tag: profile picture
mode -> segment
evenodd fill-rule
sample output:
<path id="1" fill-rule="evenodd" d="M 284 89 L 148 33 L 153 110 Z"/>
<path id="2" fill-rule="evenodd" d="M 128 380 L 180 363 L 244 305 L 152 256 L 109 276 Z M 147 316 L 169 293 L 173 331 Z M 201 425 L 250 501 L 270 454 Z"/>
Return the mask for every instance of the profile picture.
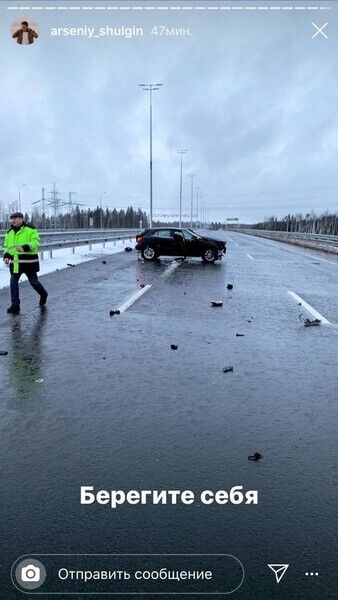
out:
<path id="1" fill-rule="evenodd" d="M 18 44 L 23 45 L 28 45 L 33 44 L 38 37 L 38 26 L 36 22 L 31 19 L 21 19 L 14 22 L 11 29 L 12 37 Z"/>

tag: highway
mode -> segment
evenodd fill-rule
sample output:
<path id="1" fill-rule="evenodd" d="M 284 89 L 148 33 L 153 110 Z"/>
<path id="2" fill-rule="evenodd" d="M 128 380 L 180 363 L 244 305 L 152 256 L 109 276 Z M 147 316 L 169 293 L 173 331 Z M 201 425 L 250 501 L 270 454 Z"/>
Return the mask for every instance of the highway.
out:
<path id="1" fill-rule="evenodd" d="M 8 303 L 8 288 L 0 291 L 1 350 L 8 350 L 8 356 L 0 356 L 2 391 L 0 427 L 2 528 L 7 550 L 2 566 L 7 569 L 24 552 L 229 553 L 241 559 L 247 573 L 242 588 L 232 596 L 244 600 L 296 599 L 301 600 L 332 600 L 335 596 L 333 581 L 337 476 L 336 463 L 338 304 L 338 257 L 229 231 L 211 233 L 228 241 L 228 253 L 221 263 L 206 265 L 194 258 L 179 263 L 167 257 L 155 263 L 142 263 L 134 250 L 98 259 L 41 277 L 50 294 L 46 312 L 39 311 L 35 294 L 26 283 L 22 284 L 22 314 L 14 319 L 4 313 Z M 126 506 L 116 511 L 104 506 L 80 506 L 79 495 L 80 485 L 92 485 L 99 489 L 132 489 L 227 490 L 236 485 L 259 491 L 259 505 L 191 506 Z M 291 563 L 280 589 L 266 563 Z M 319 327 L 304 327 L 298 315 L 323 319 Z M 321 573 L 315 585 L 303 573 L 314 568 Z M 6 600 L 19 598 L 8 581 Z M 264 457 L 255 463 L 247 459 L 256 451 Z M 223 308 L 211 308 L 211 300 L 223 300 Z M 120 309 L 121 314 L 110 317 L 109 310 Z M 233 372 L 222 373 L 225 365 L 233 366 Z"/>

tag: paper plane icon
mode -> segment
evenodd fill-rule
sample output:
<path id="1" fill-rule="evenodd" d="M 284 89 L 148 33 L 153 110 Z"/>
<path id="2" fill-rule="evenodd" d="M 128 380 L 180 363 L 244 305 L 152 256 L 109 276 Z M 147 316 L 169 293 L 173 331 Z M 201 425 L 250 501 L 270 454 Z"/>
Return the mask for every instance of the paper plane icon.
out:
<path id="1" fill-rule="evenodd" d="M 276 578 L 276 582 L 279 583 L 284 575 L 289 566 L 289 564 L 268 564 L 268 566 L 274 573 Z"/>

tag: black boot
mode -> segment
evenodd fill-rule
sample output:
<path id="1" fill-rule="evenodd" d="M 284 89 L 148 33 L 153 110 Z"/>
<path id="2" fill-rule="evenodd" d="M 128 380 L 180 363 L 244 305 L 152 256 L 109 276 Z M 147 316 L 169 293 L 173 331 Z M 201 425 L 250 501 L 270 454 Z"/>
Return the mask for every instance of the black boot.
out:
<path id="1" fill-rule="evenodd" d="M 46 291 L 44 294 L 40 296 L 40 300 L 39 305 L 41 307 L 45 306 L 45 305 L 47 301 L 48 294 Z"/>
<path id="2" fill-rule="evenodd" d="M 11 305 L 7 310 L 7 313 L 15 315 L 18 315 L 20 312 L 20 306 Z"/>

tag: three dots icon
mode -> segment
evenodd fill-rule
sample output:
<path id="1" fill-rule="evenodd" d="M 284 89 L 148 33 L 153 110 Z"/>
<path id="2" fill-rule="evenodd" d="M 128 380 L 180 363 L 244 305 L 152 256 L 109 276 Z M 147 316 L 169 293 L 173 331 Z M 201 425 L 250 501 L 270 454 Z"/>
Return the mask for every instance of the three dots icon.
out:
<path id="1" fill-rule="evenodd" d="M 319 573 L 317 572 L 305 572 L 305 576 L 319 576 Z"/>

